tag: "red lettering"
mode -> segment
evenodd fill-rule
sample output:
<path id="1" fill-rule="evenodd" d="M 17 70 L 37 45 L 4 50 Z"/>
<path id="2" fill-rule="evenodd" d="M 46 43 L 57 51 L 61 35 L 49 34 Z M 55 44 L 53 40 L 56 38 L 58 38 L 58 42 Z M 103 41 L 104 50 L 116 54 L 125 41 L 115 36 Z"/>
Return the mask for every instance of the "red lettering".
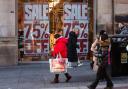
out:
<path id="1" fill-rule="evenodd" d="M 49 38 L 49 34 L 45 34 L 45 38 Z"/>
<path id="2" fill-rule="evenodd" d="M 40 40 L 34 40 L 34 49 L 33 47 L 34 54 L 40 54 L 36 51 L 39 49 L 41 49 L 41 42 Z M 39 43 L 40 45 L 38 45 Z M 40 53 L 41 53 L 41 52 L 40 51 Z"/>
<path id="3" fill-rule="evenodd" d="M 42 45 L 41 44 L 42 48 L 43 53 L 44 51 L 47 52 L 49 51 L 48 47 L 49 46 L 45 44 L 48 44 L 48 40 L 43 40 L 41 41 Z M 47 48 L 47 49 L 46 50 L 46 48 Z"/>
<path id="4" fill-rule="evenodd" d="M 43 38 L 45 35 L 45 38 L 48 38 L 46 34 L 45 33 L 47 29 L 48 24 L 45 25 L 47 26 L 44 25 L 45 28 L 43 33 L 42 34 L 41 38 Z"/>
<path id="5" fill-rule="evenodd" d="M 67 38 L 70 30 L 71 28 L 71 23 L 64 23 L 64 27 L 67 27 L 65 35 L 66 39 Z"/>
<path id="6" fill-rule="evenodd" d="M 30 24 L 26 24 L 25 26 L 27 30 L 26 35 L 25 33 L 25 38 L 28 38 L 29 34 L 30 34 L 31 26 Z"/>
<path id="7" fill-rule="evenodd" d="M 41 25 L 41 28 L 45 28 L 45 24 L 43 22 Z"/>
<path id="8" fill-rule="evenodd" d="M 40 36 L 40 29 L 33 29 L 33 32 L 38 32 L 35 34 L 33 34 L 34 39 L 35 38 L 39 38 Z"/>
<path id="9" fill-rule="evenodd" d="M 48 26 L 48 24 L 46 24 L 45 27 L 45 32 Z"/>
<path id="10" fill-rule="evenodd" d="M 24 52 L 27 54 L 29 54 L 33 53 L 33 47 L 32 40 L 25 40 L 24 48 Z"/>
<path id="11" fill-rule="evenodd" d="M 25 40 L 25 46 L 24 51 L 25 49 L 25 54 L 35 55 L 44 53 L 48 53 L 49 49 L 47 48 L 49 47 L 48 43 L 49 45 L 48 41 L 49 43 L 48 39 L 44 40 Z M 41 50 L 41 52 L 39 52 L 36 50 Z"/>
<path id="12" fill-rule="evenodd" d="M 88 39 L 78 39 L 78 41 L 80 44 L 80 52 L 84 52 L 84 48 L 88 47 L 86 46 L 87 40 Z"/>

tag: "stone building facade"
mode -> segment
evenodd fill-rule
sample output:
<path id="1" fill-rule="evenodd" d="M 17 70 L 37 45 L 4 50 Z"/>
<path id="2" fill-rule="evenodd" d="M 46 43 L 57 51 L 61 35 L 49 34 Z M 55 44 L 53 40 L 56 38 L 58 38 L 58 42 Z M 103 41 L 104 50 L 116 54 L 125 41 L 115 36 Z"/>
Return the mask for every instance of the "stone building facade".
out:
<path id="1" fill-rule="evenodd" d="M 17 34 L 16 30 L 17 32 L 16 28 L 17 30 L 16 23 L 16 17 L 17 19 L 16 14 L 16 0 L 0 0 L 0 66 L 5 66 L 5 65 L 7 66 L 12 65 L 16 65 L 18 62 L 17 58 L 18 56 L 17 49 L 18 51 L 17 38 Z"/>
<path id="2" fill-rule="evenodd" d="M 96 21 L 95 28 L 96 33 L 97 33 L 102 29 L 106 30 L 109 34 L 113 34 L 112 35 L 116 33 L 116 31 L 118 28 L 118 24 L 121 23 L 126 23 L 127 25 L 128 21 L 126 21 L 128 18 L 128 1 L 126 0 L 94 0 L 94 6 L 95 6 L 94 10 L 95 16 L 94 14 L 95 20 L 93 21 Z M 121 18 L 118 18 L 119 17 Z"/>
<path id="3" fill-rule="evenodd" d="M 2 66 L 17 65 L 18 63 L 18 15 L 19 17 L 17 8 L 18 6 L 18 0 L 0 0 L 0 36 L 0 66 Z M 120 16 L 125 17 L 127 20 L 128 14 L 128 0 L 92 0 L 91 3 L 92 4 L 90 8 L 89 8 L 91 16 L 90 15 L 90 20 L 91 22 L 89 28 L 90 26 L 90 33 L 93 33 L 90 35 L 92 38 L 92 34 L 94 39 L 95 37 L 101 29 L 107 30 L 106 31 L 110 34 L 114 35 L 116 31 L 120 22 L 122 23 L 126 23 L 127 25 L 127 21 L 120 20 L 116 17 Z M 89 39 L 92 41 L 93 41 L 93 39 Z M 29 1 L 33 1 L 35 0 L 31 0 Z M 72 1 L 74 0 L 70 0 L 68 1 Z M 84 3 L 84 0 L 83 1 Z"/>

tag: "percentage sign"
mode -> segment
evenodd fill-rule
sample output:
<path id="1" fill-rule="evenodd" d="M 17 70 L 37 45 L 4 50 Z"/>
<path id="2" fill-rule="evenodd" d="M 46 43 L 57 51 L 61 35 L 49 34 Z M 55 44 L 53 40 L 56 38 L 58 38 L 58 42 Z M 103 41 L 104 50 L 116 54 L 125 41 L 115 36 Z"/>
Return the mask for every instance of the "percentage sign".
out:
<path id="1" fill-rule="evenodd" d="M 42 39 L 45 34 L 46 30 L 48 26 L 48 22 L 47 24 L 42 23 L 41 26 L 41 28 L 44 28 L 44 30 L 41 37 Z"/>
<path id="2" fill-rule="evenodd" d="M 87 24 L 81 23 L 80 22 L 80 27 L 84 29 L 81 30 L 84 30 L 86 28 Z"/>
<path id="3" fill-rule="evenodd" d="M 83 36 L 86 37 L 85 35 L 86 35 L 88 34 L 84 33 L 85 29 L 87 26 L 87 24 L 81 23 L 80 22 L 80 27 L 82 30 L 81 39 Z"/>

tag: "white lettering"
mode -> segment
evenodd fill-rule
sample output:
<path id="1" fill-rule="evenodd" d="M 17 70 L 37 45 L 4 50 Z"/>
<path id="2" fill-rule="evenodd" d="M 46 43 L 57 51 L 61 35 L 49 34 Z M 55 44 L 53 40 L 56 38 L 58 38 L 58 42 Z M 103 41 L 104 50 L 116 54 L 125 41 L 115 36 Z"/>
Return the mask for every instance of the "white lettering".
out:
<path id="1" fill-rule="evenodd" d="M 39 5 L 39 12 L 38 10 L 39 15 L 39 19 L 43 19 L 42 12 L 43 14 L 42 7 L 43 6 Z"/>
<path id="2" fill-rule="evenodd" d="M 64 18 L 67 19 L 71 19 L 71 5 L 67 4 L 68 5 L 64 5 L 64 14 L 65 12 L 64 16 L 65 14 Z"/>
<path id="3" fill-rule="evenodd" d="M 88 13 L 87 5 L 83 5 L 82 8 L 82 12 L 85 12 L 83 13 L 82 14 L 82 19 L 87 19 L 87 11 Z"/>
<path id="4" fill-rule="evenodd" d="M 48 5 L 46 4 L 42 5 L 25 5 L 25 20 L 31 20 L 35 19 L 42 20 L 47 19 L 48 21 Z"/>
<path id="5" fill-rule="evenodd" d="M 75 20 L 76 18 L 77 20 L 77 11 L 78 11 L 77 8 L 78 10 L 77 5 L 72 5 L 71 16 L 71 18 Z M 80 13 L 78 13 L 78 14 L 79 14 Z"/>
<path id="6" fill-rule="evenodd" d="M 48 5 L 43 5 L 43 19 L 48 19 L 48 11 L 49 13 L 48 9 Z"/>
<path id="7" fill-rule="evenodd" d="M 38 5 L 33 5 L 32 12 L 32 19 L 38 19 L 39 18 L 38 15 L 39 14 L 38 9 Z"/>
<path id="8" fill-rule="evenodd" d="M 25 5 L 25 20 L 28 20 L 26 19 L 30 20 L 32 16 L 31 9 L 32 11 L 32 6 L 30 5 Z"/>
<path id="9" fill-rule="evenodd" d="M 83 19 L 87 19 L 87 5 L 81 4 L 65 4 L 64 7 L 64 19 L 66 20 L 67 19 L 71 20 L 72 18 L 72 20 Z"/>

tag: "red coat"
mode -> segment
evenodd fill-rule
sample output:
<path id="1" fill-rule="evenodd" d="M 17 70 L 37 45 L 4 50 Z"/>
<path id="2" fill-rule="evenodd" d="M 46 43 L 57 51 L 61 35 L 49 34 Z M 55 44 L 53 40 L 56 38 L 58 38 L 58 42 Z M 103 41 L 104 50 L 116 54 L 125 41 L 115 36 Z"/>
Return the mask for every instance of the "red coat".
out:
<path id="1" fill-rule="evenodd" d="M 65 37 L 61 37 L 57 39 L 55 44 L 54 47 L 54 51 L 52 52 L 52 56 L 56 57 L 56 55 L 60 53 L 62 57 L 63 58 L 67 58 L 67 43 L 68 43 L 67 39 L 63 38 Z"/>

